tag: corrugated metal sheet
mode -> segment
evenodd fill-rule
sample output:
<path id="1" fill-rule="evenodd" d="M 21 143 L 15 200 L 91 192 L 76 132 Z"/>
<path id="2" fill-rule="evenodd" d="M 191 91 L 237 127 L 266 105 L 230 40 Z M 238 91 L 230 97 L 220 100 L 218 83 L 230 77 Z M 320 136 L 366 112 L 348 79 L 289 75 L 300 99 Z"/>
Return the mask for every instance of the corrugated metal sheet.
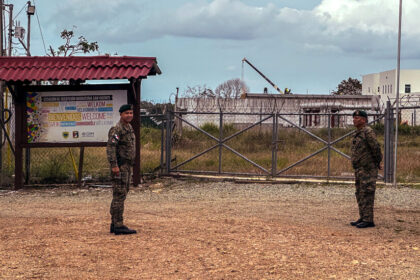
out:
<path id="1" fill-rule="evenodd" d="M 0 57 L 0 80 L 7 81 L 30 81 L 63 80 L 97 80 L 143 78 L 152 75 L 161 74 L 155 57 L 132 57 L 124 56 L 120 57 L 104 56 L 82 56 L 60 57 L 34 57 Z"/>

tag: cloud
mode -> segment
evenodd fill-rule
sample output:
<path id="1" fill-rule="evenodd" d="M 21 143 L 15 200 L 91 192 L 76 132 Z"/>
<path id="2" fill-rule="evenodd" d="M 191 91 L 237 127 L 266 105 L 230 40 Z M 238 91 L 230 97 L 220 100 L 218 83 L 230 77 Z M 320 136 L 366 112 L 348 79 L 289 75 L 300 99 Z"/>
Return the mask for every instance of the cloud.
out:
<path id="1" fill-rule="evenodd" d="M 319 18 L 320 23 L 325 24 L 328 34 L 338 34 L 353 29 L 380 35 L 396 32 L 398 24 L 398 1 L 382 0 L 348 0 L 344 1 L 330 0 L 325 0 L 313 10 L 314 14 Z M 420 11 L 420 4 L 415 0 L 408 0 L 404 2 L 403 10 L 404 16 L 405 32 L 411 36 L 420 34 L 420 30 L 416 27 L 420 22 L 416 16 Z"/>
<path id="2" fill-rule="evenodd" d="M 395 48 L 398 22 L 398 1 L 388 0 L 322 0 L 319 5 L 311 10 L 302 10 L 276 6 L 272 3 L 257 6 L 245 4 L 242 0 L 215 0 L 173 1 L 171 5 L 162 0 L 146 1 L 118 0 L 68 0 L 63 2 L 55 15 L 70 26 L 77 25 L 80 32 L 93 40 L 112 42 L 136 43 L 168 36 L 242 41 L 272 38 L 273 42 L 281 44 L 284 39 L 302 44 L 303 49 L 328 52 L 363 53 L 378 56 L 385 56 L 391 48 Z M 419 24 L 420 4 L 418 0 L 405 0 L 403 14 L 403 34 L 407 46 L 420 44 L 420 31 Z M 414 48 L 407 50 L 407 55 L 420 58 L 420 53 Z"/>
<path id="3" fill-rule="evenodd" d="M 70 29 L 76 26 L 78 30 L 75 32 L 85 35 L 90 40 L 99 40 L 103 38 L 118 38 L 127 36 L 133 27 L 137 28 L 136 24 L 136 19 L 140 17 L 144 17 L 145 10 L 141 8 L 145 5 L 140 2 L 136 2 L 129 0 L 63 0 L 48 20 L 49 25 L 54 25 L 58 32 L 65 28 Z"/>
<path id="4" fill-rule="evenodd" d="M 398 1 L 382 0 L 324 0 L 311 11 L 287 11 L 284 7 L 277 20 L 285 26 L 294 41 L 303 43 L 308 48 L 321 51 L 325 47 L 326 52 L 336 52 L 366 54 L 376 57 L 388 58 L 391 49 L 396 49 L 398 21 Z M 420 11 L 420 4 L 413 0 L 406 0 L 403 6 L 403 31 L 407 56 L 420 58 L 420 54 L 416 47 L 420 42 L 420 34 L 418 15 Z M 285 22 L 284 18 L 286 13 L 294 15 L 294 21 Z"/>

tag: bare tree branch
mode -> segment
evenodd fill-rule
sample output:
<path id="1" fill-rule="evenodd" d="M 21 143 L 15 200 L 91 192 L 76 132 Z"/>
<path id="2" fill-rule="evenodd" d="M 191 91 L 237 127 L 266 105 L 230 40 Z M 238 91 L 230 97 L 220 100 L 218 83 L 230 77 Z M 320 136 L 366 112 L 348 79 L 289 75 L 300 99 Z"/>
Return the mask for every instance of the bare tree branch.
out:
<path id="1" fill-rule="evenodd" d="M 232 79 L 225 82 L 221 84 L 216 88 L 215 93 L 215 94 L 221 98 L 226 98 L 235 99 L 240 98 L 242 92 L 247 92 L 250 90 L 249 89 L 245 83 L 246 82 L 244 82 L 238 78 L 234 79 Z"/>
<path id="2" fill-rule="evenodd" d="M 50 51 L 52 56 L 70 56 L 74 55 L 78 53 L 84 53 L 84 54 L 100 50 L 97 42 L 88 42 L 84 36 L 79 36 L 77 42 L 72 42 L 75 35 L 74 31 L 65 29 L 60 33 L 60 37 L 65 41 L 63 45 L 59 46 L 55 51 L 50 45 Z"/>

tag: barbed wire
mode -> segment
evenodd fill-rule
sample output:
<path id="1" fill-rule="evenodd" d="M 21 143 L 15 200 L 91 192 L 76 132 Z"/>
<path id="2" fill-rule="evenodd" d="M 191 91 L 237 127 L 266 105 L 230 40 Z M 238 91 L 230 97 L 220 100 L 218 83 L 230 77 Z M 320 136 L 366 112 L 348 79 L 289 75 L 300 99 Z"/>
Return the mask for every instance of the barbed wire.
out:
<path id="1" fill-rule="evenodd" d="M 190 98 L 184 97 L 179 99 L 176 107 L 184 111 L 206 113 L 214 113 L 218 112 L 233 113 L 272 113 L 299 112 L 306 108 L 308 109 L 312 109 L 316 108 L 328 111 L 335 110 L 343 110 L 356 108 L 361 106 L 366 108 L 377 107 L 370 104 L 359 105 L 356 101 L 348 101 L 344 103 L 334 99 L 306 100 L 302 102 L 294 101 L 288 102 L 286 98 L 268 97 L 265 99 L 243 99 L 239 98 L 197 97 Z M 407 99 L 407 102 L 415 99 Z"/>

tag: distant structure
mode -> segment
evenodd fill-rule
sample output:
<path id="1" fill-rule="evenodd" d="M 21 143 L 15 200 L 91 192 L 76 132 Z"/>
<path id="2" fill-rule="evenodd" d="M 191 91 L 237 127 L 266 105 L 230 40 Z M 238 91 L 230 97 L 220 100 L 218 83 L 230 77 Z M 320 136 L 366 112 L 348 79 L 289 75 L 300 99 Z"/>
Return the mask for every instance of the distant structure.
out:
<path id="1" fill-rule="evenodd" d="M 369 114 L 380 113 L 380 98 L 376 95 L 347 95 L 342 96 L 330 95 L 282 94 L 250 93 L 244 93 L 240 99 L 195 98 L 178 98 L 176 101 L 176 111 L 180 111 L 202 113 L 213 113 L 224 112 L 224 122 L 233 124 L 238 127 L 243 127 L 262 120 L 261 116 L 251 114 L 254 113 L 259 114 L 270 113 L 291 114 L 284 117 L 291 122 L 302 127 L 315 128 L 328 127 L 328 115 L 319 115 L 325 113 L 350 114 L 347 116 L 342 116 L 336 115 L 331 117 L 330 123 L 331 127 L 345 127 L 353 125 L 352 120 L 351 113 L 356 109 L 366 110 Z M 185 113 L 182 117 L 196 126 L 200 126 L 206 123 L 212 123 L 219 126 L 219 115 L 215 114 L 204 115 L 200 114 L 191 114 Z M 279 120 L 279 125 L 287 127 L 292 125 L 288 122 L 283 120 Z M 227 113 L 252 113 L 249 115 L 231 115 Z M 272 125 L 272 120 L 268 120 L 263 124 Z"/>
<path id="2" fill-rule="evenodd" d="M 400 117 L 400 122 L 408 123 L 412 125 L 417 125 L 416 120 L 416 114 L 419 109 L 413 109 L 412 107 L 420 106 L 420 69 L 400 69 L 400 83 L 399 87 L 400 97 L 400 106 L 402 110 Z M 378 73 L 367 74 L 362 76 L 362 95 L 377 95 L 380 99 L 382 110 L 388 100 L 395 104 L 396 94 L 396 77 L 397 73 L 396 69 L 391 70 Z M 412 109 L 403 109 L 408 107 Z"/>

